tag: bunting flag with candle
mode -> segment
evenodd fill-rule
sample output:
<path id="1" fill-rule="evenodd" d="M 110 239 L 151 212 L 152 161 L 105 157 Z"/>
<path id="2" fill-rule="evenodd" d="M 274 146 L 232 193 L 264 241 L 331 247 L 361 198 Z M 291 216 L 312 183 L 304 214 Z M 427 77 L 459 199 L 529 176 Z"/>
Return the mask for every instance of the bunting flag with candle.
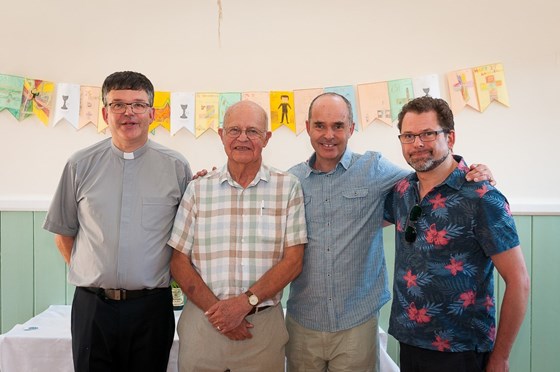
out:
<path id="1" fill-rule="evenodd" d="M 491 64 L 473 68 L 473 72 L 475 84 L 475 88 L 477 92 L 478 102 L 482 113 L 489 105 L 492 101 L 496 101 L 506 106 L 509 106 L 509 98 L 506 86 L 503 65 L 499 63 L 495 64 Z"/>
<path id="2" fill-rule="evenodd" d="M 219 98 L 219 128 L 223 127 L 223 122 L 225 113 L 230 106 L 237 102 L 241 101 L 241 93 L 235 92 L 230 92 L 226 93 L 220 93 Z"/>
<path id="3" fill-rule="evenodd" d="M 54 92 L 54 83 L 42 80 L 25 78 L 24 81 L 19 121 L 34 115 L 46 126 L 48 126 Z"/>
<path id="4" fill-rule="evenodd" d="M 347 86 L 340 86 L 330 87 L 324 88 L 324 92 L 331 92 L 336 93 L 346 98 L 350 102 L 352 106 L 352 110 L 353 120 L 355 124 L 354 130 L 359 131 L 360 125 L 360 119 L 357 113 L 357 106 L 355 92 L 353 86 L 349 85 Z"/>
<path id="5" fill-rule="evenodd" d="M 298 135 L 306 129 L 306 122 L 308 118 L 309 111 L 309 107 L 313 99 L 322 93 L 323 93 L 323 88 L 318 88 L 314 89 L 304 89 L 294 90 L 295 113 L 296 129 L 296 135 Z"/>
<path id="6" fill-rule="evenodd" d="M 295 121 L 295 108 L 293 92 L 287 91 L 270 91 L 271 130 L 274 131 L 283 125 L 287 127 L 295 133 L 296 132 Z"/>
<path id="7" fill-rule="evenodd" d="M 24 82 L 24 78 L 22 77 L 7 75 L 0 74 L 0 111 L 6 109 L 18 120 L 20 116 L 20 110 L 21 106 Z"/>
<path id="8" fill-rule="evenodd" d="M 90 124 L 97 125 L 98 129 L 98 132 L 100 132 L 99 123 L 100 107 L 102 107 L 101 96 L 101 88 L 92 86 L 80 86 L 80 100 L 79 123 L 77 129 L 80 129 Z"/>
<path id="9" fill-rule="evenodd" d="M 441 98 L 440 88 L 439 83 L 439 79 L 437 74 L 431 74 L 427 75 L 418 77 L 412 79 L 413 85 L 414 98 L 418 97 L 427 96 L 435 98 Z"/>
<path id="10" fill-rule="evenodd" d="M 253 92 L 244 92 L 240 95 L 242 100 L 248 100 L 256 103 L 264 109 L 267 114 L 268 118 L 268 131 L 271 127 L 270 116 L 271 118 L 270 109 L 270 96 L 268 92 L 257 92 L 251 91 Z"/>
<path id="11" fill-rule="evenodd" d="M 454 114 L 457 115 L 467 105 L 480 112 L 480 109 L 475 88 L 474 78 L 472 69 L 461 69 L 463 70 L 454 71 L 447 74 L 448 88 L 449 86 L 450 101 L 449 103 Z"/>
<path id="12" fill-rule="evenodd" d="M 210 129 L 214 130 L 217 134 L 219 123 L 219 93 L 197 93 L 195 100 L 196 107 L 195 114 L 195 136 L 197 138 L 205 132 Z"/>
<path id="13" fill-rule="evenodd" d="M 390 102 L 392 121 L 396 120 L 400 111 L 403 106 L 414 98 L 412 80 L 410 79 L 400 79 L 396 80 L 388 81 L 388 87 Z"/>
<path id="14" fill-rule="evenodd" d="M 78 84 L 58 83 L 56 90 L 56 96 L 53 120 L 53 126 L 56 126 L 63 118 L 74 127 L 78 129 L 80 105 L 80 87 Z"/>
<path id="15" fill-rule="evenodd" d="M 357 86 L 359 106 L 360 104 L 361 121 L 364 128 L 366 128 L 376 120 L 378 120 L 387 125 L 391 126 L 392 124 L 390 101 L 387 82 L 360 84 Z"/>
<path id="16" fill-rule="evenodd" d="M 195 114 L 194 116 L 195 104 L 195 92 L 172 92 L 171 95 L 170 131 L 173 136 L 181 129 L 184 128 L 193 134 L 195 134 L 194 122 Z"/>
<path id="17" fill-rule="evenodd" d="M 162 126 L 168 131 L 170 131 L 170 92 L 156 91 L 154 95 L 154 118 L 153 122 L 149 125 L 149 131 L 155 134 L 155 130 L 158 126 Z"/>

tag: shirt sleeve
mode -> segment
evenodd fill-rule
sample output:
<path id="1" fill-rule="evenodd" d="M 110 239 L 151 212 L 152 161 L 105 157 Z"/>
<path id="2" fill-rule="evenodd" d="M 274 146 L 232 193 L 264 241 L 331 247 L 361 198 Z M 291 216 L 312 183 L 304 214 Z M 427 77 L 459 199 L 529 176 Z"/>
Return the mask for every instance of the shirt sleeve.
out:
<path id="1" fill-rule="evenodd" d="M 520 243 L 515 224 L 508 202 L 504 195 L 493 187 L 480 198 L 480 207 L 478 210 L 477 223 L 475 227 L 475 234 L 476 238 L 486 254 L 490 256 L 506 251 L 519 245 Z"/>
<path id="2" fill-rule="evenodd" d="M 307 242 L 307 230 L 305 216 L 305 210 L 303 194 L 300 182 L 294 176 L 290 176 L 293 180 L 293 184 L 290 193 L 290 198 L 288 203 L 287 220 L 285 236 L 285 247 L 308 243 Z"/>
<path id="3" fill-rule="evenodd" d="M 195 182 L 190 182 L 178 207 L 172 230 L 171 236 L 167 244 L 179 251 L 190 256 L 194 242 L 195 226 L 197 209 L 195 195 Z"/>
<path id="4" fill-rule="evenodd" d="M 394 200 L 395 192 L 394 188 L 392 188 L 387 195 L 385 199 L 384 210 L 384 220 L 394 224 L 395 223 L 394 210 Z"/>
<path id="5" fill-rule="evenodd" d="M 68 236 L 76 236 L 79 228 L 77 195 L 76 192 L 77 188 L 76 181 L 76 168 L 75 164 L 71 162 L 67 162 L 47 214 L 43 226 L 44 229 L 56 234 Z"/>

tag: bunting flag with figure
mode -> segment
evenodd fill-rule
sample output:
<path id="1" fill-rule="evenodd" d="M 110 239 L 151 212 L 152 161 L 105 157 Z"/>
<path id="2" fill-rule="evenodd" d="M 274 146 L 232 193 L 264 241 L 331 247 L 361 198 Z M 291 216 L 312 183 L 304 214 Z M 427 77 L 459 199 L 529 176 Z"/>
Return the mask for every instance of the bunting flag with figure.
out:
<path id="1" fill-rule="evenodd" d="M 293 92 L 287 91 L 270 91 L 270 102 L 271 124 L 271 131 L 274 131 L 283 125 L 287 127 L 296 134 L 295 119 L 295 111 L 294 96 Z"/>

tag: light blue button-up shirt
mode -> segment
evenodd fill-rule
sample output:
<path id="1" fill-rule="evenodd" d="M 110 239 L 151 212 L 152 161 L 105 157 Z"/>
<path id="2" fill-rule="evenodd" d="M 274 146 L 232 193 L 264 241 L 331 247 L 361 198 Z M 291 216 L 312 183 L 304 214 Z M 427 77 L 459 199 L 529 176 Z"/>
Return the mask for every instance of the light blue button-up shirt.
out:
<path id="1" fill-rule="evenodd" d="M 385 197 L 397 181 L 410 173 L 396 166 L 376 152 L 367 152 L 363 155 L 352 153 L 348 148 L 334 170 L 326 173 L 315 170 L 310 166 L 315 163 L 315 153 L 308 161 L 292 167 L 289 171 L 298 177 L 303 188 L 308 235 L 308 243 L 305 250 L 303 271 L 291 284 L 287 312 L 297 322 L 307 328 L 319 331 L 334 332 L 351 328 L 363 323 L 376 315 L 381 306 L 389 300 L 388 278 L 384 255 L 382 237 L 383 210 Z"/>

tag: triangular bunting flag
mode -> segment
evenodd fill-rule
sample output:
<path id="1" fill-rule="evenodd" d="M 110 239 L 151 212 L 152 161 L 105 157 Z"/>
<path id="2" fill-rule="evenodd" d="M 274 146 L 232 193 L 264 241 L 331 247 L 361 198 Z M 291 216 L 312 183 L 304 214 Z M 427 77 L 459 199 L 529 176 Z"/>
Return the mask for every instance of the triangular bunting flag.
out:
<path id="1" fill-rule="evenodd" d="M 56 97 L 53 121 L 53 126 L 56 126 L 63 118 L 75 128 L 78 129 L 80 105 L 80 86 L 76 84 L 58 83 L 56 91 Z"/>

